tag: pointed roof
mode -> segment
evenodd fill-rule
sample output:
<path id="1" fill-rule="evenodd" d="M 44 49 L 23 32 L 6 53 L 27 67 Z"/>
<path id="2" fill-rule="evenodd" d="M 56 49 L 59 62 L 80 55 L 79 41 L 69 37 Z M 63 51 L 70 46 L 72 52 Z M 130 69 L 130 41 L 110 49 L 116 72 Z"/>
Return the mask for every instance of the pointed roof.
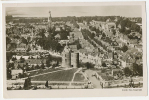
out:
<path id="1" fill-rule="evenodd" d="M 71 50 L 67 44 L 67 43 L 66 41 L 66 46 L 64 48 L 63 52 L 70 52 Z"/>

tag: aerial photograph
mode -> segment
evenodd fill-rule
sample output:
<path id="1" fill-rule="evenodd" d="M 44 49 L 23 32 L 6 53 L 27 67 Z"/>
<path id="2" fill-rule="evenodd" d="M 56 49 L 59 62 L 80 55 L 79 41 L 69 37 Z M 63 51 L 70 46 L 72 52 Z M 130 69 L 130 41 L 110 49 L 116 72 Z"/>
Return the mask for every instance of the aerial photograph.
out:
<path id="1" fill-rule="evenodd" d="M 142 23 L 142 13 L 141 6 L 137 5 L 126 5 L 120 6 L 60 6 L 38 7 L 6 7 L 5 14 L 5 36 L 6 44 L 5 42 L 6 54 L 6 73 L 6 82 L 8 91 L 15 90 L 42 90 L 65 89 L 108 89 L 131 88 L 143 88 L 143 60 Z"/>

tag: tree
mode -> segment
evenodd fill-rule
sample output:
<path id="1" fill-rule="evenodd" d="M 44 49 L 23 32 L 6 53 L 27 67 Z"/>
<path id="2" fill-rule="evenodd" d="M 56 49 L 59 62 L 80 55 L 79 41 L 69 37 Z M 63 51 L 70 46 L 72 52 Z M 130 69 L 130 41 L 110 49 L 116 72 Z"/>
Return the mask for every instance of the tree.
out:
<path id="1" fill-rule="evenodd" d="M 121 27 L 120 32 L 124 33 L 125 31 L 125 29 L 127 22 L 126 20 L 122 20 L 120 23 Z"/>
<path id="2" fill-rule="evenodd" d="M 129 35 L 131 32 L 131 30 L 125 30 L 124 34 Z"/>
<path id="3" fill-rule="evenodd" d="M 36 67 L 38 70 L 40 68 L 38 64 L 37 63 Z"/>
<path id="4" fill-rule="evenodd" d="M 91 33 L 91 38 L 92 40 L 95 36 L 95 34 L 93 33 Z"/>
<path id="5" fill-rule="evenodd" d="M 26 51 L 27 52 L 29 52 L 31 49 L 31 47 L 28 47 Z"/>
<path id="6" fill-rule="evenodd" d="M 101 72 L 101 73 L 105 73 L 106 71 L 106 69 L 102 69 Z"/>
<path id="7" fill-rule="evenodd" d="M 11 79 L 12 78 L 11 73 L 11 71 L 8 67 L 7 70 L 7 79 Z"/>
<path id="8" fill-rule="evenodd" d="M 40 29 L 39 32 L 39 37 L 40 35 L 43 39 L 45 36 L 44 32 L 45 34 L 45 29 Z"/>
<path id="9" fill-rule="evenodd" d="M 48 87 L 48 81 L 46 81 L 45 86 Z"/>
<path id="10" fill-rule="evenodd" d="M 35 66 L 33 65 L 32 64 L 31 70 L 35 70 Z"/>
<path id="11" fill-rule="evenodd" d="M 128 35 L 129 40 L 130 39 L 134 39 L 135 38 L 131 35 Z"/>
<path id="12" fill-rule="evenodd" d="M 20 78 L 22 78 L 22 74 L 20 72 L 18 76 Z"/>
<path id="13" fill-rule="evenodd" d="M 60 35 L 62 40 L 64 40 L 68 39 L 67 36 L 69 36 L 69 32 L 65 31 L 62 31 Z"/>
<path id="14" fill-rule="evenodd" d="M 143 65 L 142 64 L 138 66 L 138 70 L 139 76 L 143 76 Z"/>
<path id="15" fill-rule="evenodd" d="M 23 36 L 22 38 L 22 43 L 23 43 L 27 45 L 28 44 L 27 39 L 26 40 Z"/>
<path id="16" fill-rule="evenodd" d="M 12 40 L 8 37 L 6 37 L 6 45 L 10 43 L 11 41 Z"/>
<path id="17" fill-rule="evenodd" d="M 26 71 L 29 71 L 30 69 L 28 63 L 26 63 L 25 67 L 26 65 Z"/>
<path id="18" fill-rule="evenodd" d="M 29 76 L 26 80 L 25 78 L 24 87 L 24 89 L 27 90 L 30 88 L 31 84 L 31 78 Z"/>
<path id="19" fill-rule="evenodd" d="M 128 76 L 132 75 L 132 72 L 129 67 L 125 67 L 124 69 L 124 73 L 127 77 Z"/>
<path id="20" fill-rule="evenodd" d="M 131 30 L 133 30 L 137 32 L 140 32 L 140 26 L 135 23 L 132 23 L 131 28 Z"/>
<path id="21" fill-rule="evenodd" d="M 29 43 L 31 41 L 31 37 L 27 37 L 27 42 Z"/>
<path id="22" fill-rule="evenodd" d="M 45 67 L 44 63 L 42 63 L 41 68 L 44 69 Z"/>
<path id="23" fill-rule="evenodd" d="M 139 65 L 135 63 L 133 63 L 132 67 L 133 75 L 136 75 L 143 76 L 143 66 L 141 65 Z"/>
<path id="24" fill-rule="evenodd" d="M 140 26 L 138 25 L 136 25 L 135 30 L 137 32 L 141 31 L 140 30 Z"/>
<path id="25" fill-rule="evenodd" d="M 96 29 L 95 32 L 98 33 L 100 32 L 99 29 Z"/>
<path id="26" fill-rule="evenodd" d="M 114 29 L 112 29 L 113 35 L 117 34 L 116 33 L 116 30 Z"/>
<path id="27" fill-rule="evenodd" d="M 18 69 L 22 69 L 22 68 L 19 63 L 17 67 Z"/>
<path id="28" fill-rule="evenodd" d="M 89 27 L 91 31 L 96 31 L 96 28 L 91 26 Z"/>
<path id="29" fill-rule="evenodd" d="M 125 45 L 120 49 L 124 52 L 126 52 L 128 49 L 129 48 Z"/>
<path id="30" fill-rule="evenodd" d="M 62 44 L 58 43 L 56 46 L 56 51 L 61 52 L 62 52 L 63 48 L 64 47 L 60 45 Z"/>
<path id="31" fill-rule="evenodd" d="M 52 60 L 52 56 L 50 55 L 49 54 L 46 60 L 46 64 L 48 68 L 49 67 L 52 65 L 50 64 Z"/>
<path id="32" fill-rule="evenodd" d="M 21 57 L 20 59 L 20 63 L 24 63 L 25 59 Z"/>
<path id="33" fill-rule="evenodd" d="M 87 69 L 93 68 L 94 66 L 94 65 L 88 62 L 86 64 L 85 62 L 86 68 L 87 66 Z"/>
<path id="34" fill-rule="evenodd" d="M 102 35 L 103 40 L 106 36 L 104 32 L 103 31 Z"/>
<path id="35" fill-rule="evenodd" d="M 12 60 L 13 61 L 17 60 L 16 57 L 13 57 Z"/>
<path id="36" fill-rule="evenodd" d="M 101 66 L 106 67 L 106 63 L 105 62 L 101 64 L 103 65 Z"/>
<path id="37" fill-rule="evenodd" d="M 59 66 L 59 61 L 57 61 L 56 66 Z"/>

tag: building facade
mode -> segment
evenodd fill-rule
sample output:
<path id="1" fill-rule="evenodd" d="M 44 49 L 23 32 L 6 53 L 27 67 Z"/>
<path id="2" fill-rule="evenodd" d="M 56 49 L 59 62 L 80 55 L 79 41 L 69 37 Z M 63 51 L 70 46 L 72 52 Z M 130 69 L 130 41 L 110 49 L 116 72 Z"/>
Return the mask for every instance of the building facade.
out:
<path id="1" fill-rule="evenodd" d="M 73 52 L 72 51 L 67 45 L 66 45 L 63 51 L 62 56 L 62 67 L 68 67 L 68 68 L 72 67 L 76 68 L 79 67 L 79 53 Z"/>

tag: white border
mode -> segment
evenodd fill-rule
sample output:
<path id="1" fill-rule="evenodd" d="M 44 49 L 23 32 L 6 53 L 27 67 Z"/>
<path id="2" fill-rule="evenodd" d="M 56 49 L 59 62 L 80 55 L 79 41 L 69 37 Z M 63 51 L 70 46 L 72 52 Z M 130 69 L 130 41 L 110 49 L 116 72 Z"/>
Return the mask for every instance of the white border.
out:
<path id="1" fill-rule="evenodd" d="M 118 94 L 122 95 L 122 96 L 125 96 L 123 93 L 122 94 L 118 92 L 118 91 L 116 92 L 117 94 L 116 94 L 118 96 Z M 82 94 L 83 91 L 79 90 L 80 93 L 78 94 L 79 97 Z M 111 94 L 109 94 L 107 93 L 108 95 L 111 95 L 113 93 L 111 92 Z M 137 95 L 137 93 L 135 95 L 139 96 L 140 94 Z M 144 52 L 147 50 L 144 47 L 145 51 Z M 97 96 L 99 95 L 96 92 Z M 106 0 L 106 1 L 110 1 L 110 0 Z M 25 1 L 28 1 L 28 0 L 25 0 Z M 47 0 L 44 0 L 44 1 L 47 1 Z M 64 1 L 67 1 L 67 0 L 64 0 Z M 118 1 L 118 0 L 115 0 L 115 1 Z M 142 0 L 139 0 L 139 1 L 142 1 Z M 146 37 L 145 35 L 143 37 Z M 109 90 L 106 90 L 106 91 L 109 91 Z M 66 97 L 68 97 L 69 94 Z M 1 41 L 3 40 L 1 39 Z M 146 75 L 147 73 L 145 73 Z M 18 0 L 15 1 L 18 1 Z M 39 1 L 42 2 L 42 1 Z M 2 61 L 1 59 L 0 60 Z M 146 61 L 145 61 L 146 64 Z M 92 92 L 89 92 L 92 93 Z M 1 50 L 3 50 L 1 49 Z M 38 98 L 37 96 L 36 96 Z M 122 1 L 122 0 L 121 0 Z M 124 0 L 123 1 L 124 1 Z M 125 0 L 126 1 L 126 0 Z M 5 1 L 6 2 L 6 1 Z M 32 2 L 32 1 L 31 1 Z M 121 3 L 121 2 L 120 2 Z M 144 30 L 145 31 L 145 30 Z M 4 39 L 4 38 L 3 38 Z M 2 43 L 2 42 L 1 42 Z M 145 55 L 146 56 L 146 55 Z M 3 66 L 3 65 L 2 65 Z M 77 92 L 77 91 L 76 91 Z M 57 92 L 58 93 L 58 92 Z M 102 92 L 101 93 L 102 93 Z M 112 96 L 113 96 L 113 95 Z M 59 96 L 58 96 L 59 97 Z M 74 97 L 74 96 L 73 97 Z M 76 96 L 75 97 L 76 97 Z M 125 99 L 126 99 L 126 98 Z"/>

